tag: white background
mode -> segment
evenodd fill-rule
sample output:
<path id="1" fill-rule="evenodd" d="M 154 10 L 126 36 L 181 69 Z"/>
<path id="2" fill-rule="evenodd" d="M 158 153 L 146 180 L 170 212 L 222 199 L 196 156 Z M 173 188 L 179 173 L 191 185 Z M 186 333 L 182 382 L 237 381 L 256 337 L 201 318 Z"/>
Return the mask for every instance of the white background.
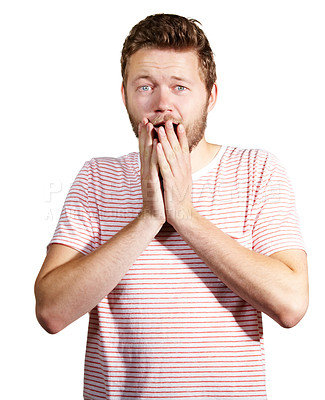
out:
<path id="1" fill-rule="evenodd" d="M 303 400 L 323 397 L 324 321 L 324 242 L 324 121 L 325 65 L 324 56 L 325 18 L 321 1 L 254 1 L 170 1 L 158 2 L 139 0 L 134 2 L 84 1 L 8 1 L 0 4 L 0 47 L 1 219 L 1 358 L 2 372 L 1 397 L 6 399 L 77 400 L 82 398 L 83 365 L 88 317 L 84 317 L 55 336 L 47 334 L 38 324 L 34 315 L 33 285 L 55 227 L 66 194 L 76 174 L 86 160 L 98 156 L 116 156 L 137 150 L 137 143 L 128 121 L 120 95 L 120 51 L 124 40 L 132 26 L 147 15 L 158 12 L 175 13 L 200 20 L 216 55 L 219 93 L 217 105 L 209 117 L 207 138 L 214 143 L 266 149 L 276 154 L 287 169 L 294 186 L 301 223 L 309 255 L 310 273 L 310 309 L 298 327 L 286 331 L 268 318 L 264 318 L 267 364 L 267 384 L 269 400 Z"/>

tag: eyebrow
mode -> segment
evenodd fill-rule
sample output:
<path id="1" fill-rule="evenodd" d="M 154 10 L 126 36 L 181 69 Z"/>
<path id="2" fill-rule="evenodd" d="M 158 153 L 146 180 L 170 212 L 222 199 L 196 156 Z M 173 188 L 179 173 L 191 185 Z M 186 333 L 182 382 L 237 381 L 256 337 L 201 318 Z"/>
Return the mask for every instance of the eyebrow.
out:
<path id="1" fill-rule="evenodd" d="M 139 75 L 135 77 L 133 81 L 135 82 L 141 79 L 149 79 L 153 80 L 153 78 L 149 75 L 142 74 L 144 75 Z"/>
<path id="2" fill-rule="evenodd" d="M 152 76 L 145 74 L 141 75 L 141 74 L 134 78 L 133 82 L 136 82 L 142 79 L 147 80 L 155 81 L 155 80 Z M 179 81 L 189 84 L 193 83 L 190 80 L 179 76 L 174 75 L 170 77 L 171 79 L 172 80 Z"/>
<path id="3" fill-rule="evenodd" d="M 171 79 L 178 81 L 179 81 L 190 84 L 191 82 L 191 81 L 185 78 L 177 76 L 171 76 Z"/>

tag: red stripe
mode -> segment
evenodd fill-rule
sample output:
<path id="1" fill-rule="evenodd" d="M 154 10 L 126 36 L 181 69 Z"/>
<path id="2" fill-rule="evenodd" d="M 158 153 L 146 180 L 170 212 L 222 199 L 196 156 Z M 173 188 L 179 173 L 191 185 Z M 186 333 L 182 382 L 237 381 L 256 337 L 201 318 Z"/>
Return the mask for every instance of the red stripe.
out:
<path id="1" fill-rule="evenodd" d="M 264 376 L 264 360 L 261 315 L 226 287 L 205 265 L 173 229 L 164 229 L 156 237 L 130 269 L 117 287 L 90 314 L 88 343 L 85 367 L 85 397 L 110 398 L 162 399 L 167 398 L 180 399 L 200 397 L 249 398 L 265 397 Z M 265 151 L 236 149 L 229 147 L 218 164 L 193 181 L 193 203 L 199 212 L 244 246 L 267 255 L 288 247 L 303 248 L 291 186 L 283 169 L 274 157 Z M 117 158 L 94 159 L 83 166 L 64 204 L 68 212 L 63 212 L 52 242 L 68 245 L 85 254 L 89 253 L 108 240 L 137 216 L 142 207 L 141 182 L 137 153 Z M 198 366 L 205 369 L 203 376 L 197 376 L 198 381 L 191 380 Z M 168 390 L 158 378 L 172 377 Z M 179 373 L 188 375 L 187 385 L 180 381 Z M 107 363 L 114 366 L 117 376 L 111 373 Z M 151 373 L 147 386 L 145 377 L 147 372 Z M 157 383 L 151 381 L 153 372 L 157 378 Z M 206 366 L 216 359 L 214 367 Z M 127 374 L 131 371 L 134 381 Z"/>

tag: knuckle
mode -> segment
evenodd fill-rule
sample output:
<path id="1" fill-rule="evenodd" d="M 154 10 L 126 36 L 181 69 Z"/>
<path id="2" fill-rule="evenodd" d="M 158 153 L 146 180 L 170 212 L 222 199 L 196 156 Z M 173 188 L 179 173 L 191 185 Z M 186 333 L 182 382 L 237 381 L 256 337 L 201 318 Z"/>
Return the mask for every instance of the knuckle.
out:
<path id="1" fill-rule="evenodd" d="M 165 173 L 169 171 L 169 167 L 167 163 L 164 163 L 162 166 L 163 173 L 164 171 Z"/>
<path id="2" fill-rule="evenodd" d="M 172 162 L 176 159 L 176 156 L 174 152 L 170 152 L 167 157 L 169 161 L 173 161 Z"/>

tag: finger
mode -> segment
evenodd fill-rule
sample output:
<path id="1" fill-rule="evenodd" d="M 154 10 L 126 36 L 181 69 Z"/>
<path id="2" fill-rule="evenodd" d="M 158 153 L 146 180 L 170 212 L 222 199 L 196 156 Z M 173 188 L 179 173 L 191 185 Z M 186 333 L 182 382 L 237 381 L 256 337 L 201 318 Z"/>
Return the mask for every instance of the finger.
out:
<path id="1" fill-rule="evenodd" d="M 148 122 L 149 121 L 145 118 L 143 118 L 141 122 L 138 125 L 138 131 L 139 147 L 140 155 L 144 154 L 143 153 L 145 141 L 146 137 L 145 138 L 146 126 Z"/>
<path id="2" fill-rule="evenodd" d="M 152 131 L 153 127 L 152 124 L 148 123 L 148 120 L 144 118 L 142 122 L 139 125 L 139 129 L 138 133 L 139 139 L 139 145 L 140 159 L 143 164 L 146 162 L 150 161 L 152 150 L 152 136 L 153 138 Z"/>
<path id="3" fill-rule="evenodd" d="M 157 157 L 159 168 L 160 171 L 163 178 L 164 179 L 168 179 L 172 175 L 170 165 L 166 158 L 162 143 L 160 142 L 158 143 L 157 144 Z"/>
<path id="4" fill-rule="evenodd" d="M 148 122 L 146 126 L 147 128 L 147 132 L 148 138 L 147 136 L 148 142 L 151 146 L 153 143 L 154 136 L 155 134 L 155 130 L 153 124 L 150 122 Z"/>
<path id="5" fill-rule="evenodd" d="M 177 154 L 179 153 L 181 149 L 180 146 L 179 141 L 177 137 L 176 133 L 174 130 L 174 126 L 172 122 L 173 121 L 167 121 L 165 127 L 166 125 L 166 134 L 169 142 L 174 152 Z"/>
<path id="6" fill-rule="evenodd" d="M 184 126 L 181 124 L 179 124 L 177 130 L 177 134 L 181 150 L 182 150 L 184 154 L 188 155 L 189 153 L 189 146 L 187 137 Z"/>
<path id="7" fill-rule="evenodd" d="M 180 143 L 174 144 L 174 149 L 168 139 L 167 135 L 161 126 L 158 131 L 158 135 L 167 161 L 169 165 L 170 170 L 175 178 L 181 178 L 184 168 L 184 162 L 189 161 L 184 159 L 184 155 L 179 144 Z M 174 128 L 171 128 L 173 132 L 169 131 L 170 136 L 175 137 L 171 140 L 178 142 L 177 136 L 175 135 Z"/>
<path id="8" fill-rule="evenodd" d="M 144 145 L 144 139 L 145 139 L 143 135 L 144 126 L 143 125 L 141 121 L 138 125 L 138 137 L 139 143 L 138 141 L 140 157 L 141 162 L 141 164 L 143 159 Z"/>
<path id="9" fill-rule="evenodd" d="M 166 157 L 168 161 L 168 162 L 173 163 L 176 157 L 173 149 L 167 137 L 165 129 L 163 127 L 159 127 L 158 132 L 158 137 L 161 144 Z"/>
<path id="10" fill-rule="evenodd" d="M 158 139 L 155 138 L 153 144 L 153 153 L 152 162 L 155 166 L 155 176 L 158 176 L 159 181 L 162 192 L 164 192 L 163 179 L 162 175 L 159 169 L 158 154 L 158 148 L 157 150 L 158 143 Z"/>
<path id="11" fill-rule="evenodd" d="M 151 175 L 153 176 L 157 176 L 159 168 L 158 167 L 158 162 L 157 147 L 158 141 L 159 140 L 155 139 L 153 141 L 153 146 L 150 163 L 151 169 Z"/>
<path id="12" fill-rule="evenodd" d="M 167 135 L 164 128 L 160 127 L 158 131 L 158 135 L 164 154 L 165 158 L 169 165 L 169 169 L 168 172 L 171 172 L 175 177 L 180 175 L 180 167 L 182 163 L 182 161 L 179 157 L 180 151 L 176 152 L 175 152 L 170 143 L 167 137 Z M 175 133 L 172 134 L 175 135 Z M 177 140 L 177 138 L 174 139 Z"/>

